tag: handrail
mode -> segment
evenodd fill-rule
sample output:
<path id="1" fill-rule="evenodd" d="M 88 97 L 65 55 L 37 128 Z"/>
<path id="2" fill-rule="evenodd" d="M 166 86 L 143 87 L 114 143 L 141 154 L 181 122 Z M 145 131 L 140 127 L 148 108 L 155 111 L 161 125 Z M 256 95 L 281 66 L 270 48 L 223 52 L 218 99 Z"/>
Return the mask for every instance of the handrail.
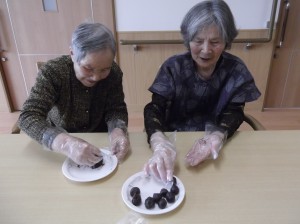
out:
<path id="1" fill-rule="evenodd" d="M 271 12 L 269 30 L 268 35 L 267 37 L 259 38 L 245 38 L 235 39 L 234 38 L 233 43 L 249 43 L 247 44 L 254 43 L 266 43 L 271 41 L 273 36 L 273 32 L 275 20 L 277 6 L 278 0 L 273 0 L 272 10 Z M 183 40 L 178 40 L 175 39 L 171 40 L 120 40 L 120 44 L 123 45 L 138 45 L 157 44 L 182 44 L 183 42 Z"/>

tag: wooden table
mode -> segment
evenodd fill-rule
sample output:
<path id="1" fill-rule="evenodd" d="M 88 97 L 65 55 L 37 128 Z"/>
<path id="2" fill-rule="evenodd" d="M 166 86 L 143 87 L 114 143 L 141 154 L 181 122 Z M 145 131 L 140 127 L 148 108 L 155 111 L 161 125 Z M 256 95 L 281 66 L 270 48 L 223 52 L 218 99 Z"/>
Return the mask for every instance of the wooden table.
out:
<path id="1" fill-rule="evenodd" d="M 179 177 L 185 185 L 186 195 L 182 205 L 172 212 L 157 216 L 143 216 L 148 223 L 178 223 L 257 224 L 296 224 L 300 222 L 300 131 L 243 131 L 236 134 L 223 148 L 219 158 L 215 161 L 207 161 L 196 168 L 188 169 L 184 166 L 184 157 L 196 138 L 200 137 L 204 133 L 177 133 L 177 142 L 178 158 L 175 175 Z M 141 171 L 144 164 L 151 154 L 146 141 L 145 133 L 130 133 L 132 152 L 125 162 L 119 165 L 116 171 L 108 177 L 98 181 L 86 183 L 79 183 L 73 182 L 64 177 L 61 170 L 65 157 L 59 154 L 46 151 L 38 144 L 24 134 L 14 135 L 0 135 L 0 223 L 7 224 L 46 224 L 61 223 L 65 224 L 82 223 L 87 224 L 116 223 L 131 211 L 124 203 L 121 196 L 121 188 L 125 180 L 135 173 Z M 100 147 L 108 146 L 108 139 L 107 134 L 80 134 L 76 135 Z"/>

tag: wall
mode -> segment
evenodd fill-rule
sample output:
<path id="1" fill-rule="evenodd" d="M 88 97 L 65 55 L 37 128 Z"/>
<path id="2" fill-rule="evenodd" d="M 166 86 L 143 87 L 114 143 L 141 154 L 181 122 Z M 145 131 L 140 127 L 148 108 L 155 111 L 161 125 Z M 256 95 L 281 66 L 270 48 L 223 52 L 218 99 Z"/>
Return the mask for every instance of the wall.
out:
<path id="1" fill-rule="evenodd" d="M 178 30 L 182 19 L 185 14 L 192 6 L 201 1 L 197 0 L 120 0 L 115 0 L 116 22 L 116 29 L 121 32 L 128 31 L 167 31 Z M 238 29 L 259 29 L 266 28 L 267 24 L 267 21 L 269 21 L 273 0 L 225 0 L 230 7 L 234 15 Z"/>

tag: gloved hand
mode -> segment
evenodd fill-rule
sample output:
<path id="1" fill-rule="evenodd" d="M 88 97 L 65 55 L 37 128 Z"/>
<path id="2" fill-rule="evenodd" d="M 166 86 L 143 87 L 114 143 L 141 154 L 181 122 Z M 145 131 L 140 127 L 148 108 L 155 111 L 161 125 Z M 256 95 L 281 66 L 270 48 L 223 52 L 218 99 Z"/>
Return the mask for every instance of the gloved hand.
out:
<path id="1" fill-rule="evenodd" d="M 126 123 L 122 120 L 118 119 L 114 120 L 112 120 L 107 123 L 110 143 L 110 148 L 113 154 L 115 154 L 118 159 L 119 162 L 122 162 L 126 155 L 130 150 L 130 143 L 127 131 L 127 127 Z"/>
<path id="2" fill-rule="evenodd" d="M 194 144 L 188 153 L 185 158 L 186 164 L 191 166 L 195 166 L 207 159 L 217 159 L 217 158 L 222 147 L 227 138 L 227 132 L 222 130 L 219 128 L 211 124 L 206 124 L 205 136 L 204 137 L 197 140 L 196 140 Z"/>
<path id="3" fill-rule="evenodd" d="M 79 138 L 75 137 L 72 136 L 65 133 L 60 133 L 62 134 L 57 135 L 53 141 L 51 148 L 52 150 L 63 154 L 67 156 L 71 159 L 77 164 L 79 165 L 83 165 L 92 166 L 102 160 L 102 156 L 101 152 L 98 148 Z"/>
<path id="4" fill-rule="evenodd" d="M 175 161 L 176 155 L 176 148 L 163 133 L 158 131 L 151 135 L 150 142 L 151 148 L 153 151 L 153 155 L 145 165 L 144 170 L 147 175 L 151 175 L 155 177 L 156 179 L 160 180 L 164 181 L 162 182 L 172 181 Z"/>
<path id="5" fill-rule="evenodd" d="M 130 148 L 130 144 L 129 139 L 127 134 L 125 134 L 123 130 L 119 128 L 114 128 L 109 135 L 111 150 L 113 154 L 115 154 L 118 159 L 119 162 L 122 162 L 127 153 L 129 152 Z"/>

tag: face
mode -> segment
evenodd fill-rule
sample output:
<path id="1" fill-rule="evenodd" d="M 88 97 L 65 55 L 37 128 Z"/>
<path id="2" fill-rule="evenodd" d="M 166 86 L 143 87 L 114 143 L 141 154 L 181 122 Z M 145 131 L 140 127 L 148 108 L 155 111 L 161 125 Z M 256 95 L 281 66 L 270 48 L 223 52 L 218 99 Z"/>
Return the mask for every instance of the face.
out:
<path id="1" fill-rule="evenodd" d="M 98 82 L 103 79 L 104 79 L 109 75 L 112 65 L 114 57 L 113 52 L 109 49 L 105 49 L 96 52 L 88 53 L 85 58 L 84 58 L 78 63 L 77 63 L 73 54 L 72 50 L 71 49 L 71 54 L 72 60 L 74 64 L 74 68 L 77 79 L 85 86 L 88 87 L 93 87 Z"/>
<path id="2" fill-rule="evenodd" d="M 201 30 L 190 43 L 191 54 L 193 59 L 197 65 L 197 70 L 200 75 L 204 77 L 209 78 L 214 70 L 214 69 L 219 58 L 225 48 L 225 43 L 219 33 L 217 26 L 213 25 Z"/>

